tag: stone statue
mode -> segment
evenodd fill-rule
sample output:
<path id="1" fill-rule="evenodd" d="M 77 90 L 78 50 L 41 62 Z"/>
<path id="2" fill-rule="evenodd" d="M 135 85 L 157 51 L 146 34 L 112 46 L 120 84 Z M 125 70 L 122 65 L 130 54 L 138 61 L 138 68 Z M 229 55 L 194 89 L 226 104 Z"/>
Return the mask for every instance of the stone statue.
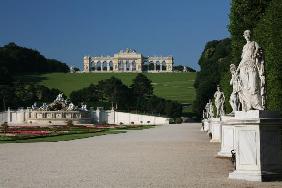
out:
<path id="1" fill-rule="evenodd" d="M 64 101 L 63 97 L 63 93 L 59 93 L 56 99 L 55 100 L 55 101 L 60 102 Z"/>
<path id="2" fill-rule="evenodd" d="M 185 67 L 184 65 L 183 72 L 188 72 L 186 65 Z"/>
<path id="3" fill-rule="evenodd" d="M 45 103 L 43 103 L 41 107 L 40 106 L 39 110 L 46 111 L 48 110 L 48 105 Z"/>
<path id="4" fill-rule="evenodd" d="M 31 110 L 35 110 L 38 109 L 37 104 L 35 101 L 34 103 L 31 108 L 33 109 Z"/>
<path id="5" fill-rule="evenodd" d="M 265 97 L 261 97 L 266 95 L 264 90 L 265 86 L 264 69 L 264 63 L 261 58 L 259 52 L 259 45 L 255 41 L 251 41 L 251 34 L 250 30 L 246 30 L 243 35 L 247 43 L 244 45 L 241 57 L 241 61 L 237 69 L 240 79 L 240 87 L 241 91 L 239 93 L 240 102 L 242 103 L 242 110 L 246 111 L 254 109 L 257 110 L 264 110 L 264 103 Z"/>
<path id="6" fill-rule="evenodd" d="M 236 112 L 234 111 L 239 111 L 240 105 L 239 98 L 240 84 L 240 80 L 239 76 L 236 72 L 236 66 L 233 64 L 230 65 L 230 70 L 232 77 L 230 81 L 230 86 L 231 84 L 233 88 L 232 93 L 231 93 L 229 102 L 232 108 L 232 110 L 231 114 L 234 113 Z"/>
<path id="7" fill-rule="evenodd" d="M 75 109 L 75 105 L 71 102 L 68 107 L 67 110 L 68 111 L 76 110 Z"/>
<path id="8" fill-rule="evenodd" d="M 205 107 L 205 118 L 209 118 L 209 113 L 210 109 L 209 111 L 210 106 L 209 102 L 208 102 Z"/>
<path id="9" fill-rule="evenodd" d="M 213 118 L 214 116 L 213 108 L 213 104 L 210 98 L 209 100 L 209 104 L 208 102 L 209 106 L 209 110 L 208 115 L 209 113 L 209 118 Z"/>
<path id="10" fill-rule="evenodd" d="M 87 109 L 87 105 L 82 103 L 81 104 L 81 108 L 79 108 L 83 111 L 89 111 Z"/>
<path id="11" fill-rule="evenodd" d="M 219 117 L 225 114 L 224 110 L 224 106 L 225 98 L 224 94 L 221 90 L 220 92 L 220 87 L 218 84 L 217 89 L 217 90 L 214 95 L 216 110 L 217 108 L 216 117 Z"/>

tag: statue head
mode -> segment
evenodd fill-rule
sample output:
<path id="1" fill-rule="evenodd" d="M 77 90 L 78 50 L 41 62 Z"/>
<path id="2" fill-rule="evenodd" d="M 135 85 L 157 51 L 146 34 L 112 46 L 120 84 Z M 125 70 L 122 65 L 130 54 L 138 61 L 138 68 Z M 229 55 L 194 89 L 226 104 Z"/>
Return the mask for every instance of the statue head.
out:
<path id="1" fill-rule="evenodd" d="M 231 74 L 235 74 L 236 70 L 236 66 L 233 64 L 230 65 L 230 70 Z"/>
<path id="2" fill-rule="evenodd" d="M 246 40 L 249 41 L 250 41 L 251 37 L 251 31 L 249 30 L 245 30 L 243 35 Z"/>
<path id="3" fill-rule="evenodd" d="M 220 85 L 217 85 L 217 91 L 220 91 Z"/>

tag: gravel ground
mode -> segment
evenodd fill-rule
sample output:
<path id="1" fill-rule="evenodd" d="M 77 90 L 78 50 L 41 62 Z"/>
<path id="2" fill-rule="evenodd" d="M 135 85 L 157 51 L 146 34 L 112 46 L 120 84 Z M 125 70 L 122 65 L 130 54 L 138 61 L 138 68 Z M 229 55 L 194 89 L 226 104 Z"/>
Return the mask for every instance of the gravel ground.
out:
<path id="1" fill-rule="evenodd" d="M 96 187 L 94 188 L 103 187 L 107 188 L 114 187 L 126 188 L 145 187 L 169 187 L 173 188 L 178 187 L 244 187 L 248 188 L 257 187 L 282 187 L 282 182 L 261 183 L 232 180 L 227 179 L 228 174 L 232 169 L 232 165 L 230 161 L 225 159 L 214 158 L 221 145 L 210 142 L 206 134 L 200 131 L 200 124 L 189 124 L 161 126 L 152 129 L 133 131 L 127 133 L 115 135 L 108 135 L 72 141 L 52 143 L 0 144 L 0 188 L 32 187 L 36 188 L 47 187 L 57 188 L 64 187 Z"/>

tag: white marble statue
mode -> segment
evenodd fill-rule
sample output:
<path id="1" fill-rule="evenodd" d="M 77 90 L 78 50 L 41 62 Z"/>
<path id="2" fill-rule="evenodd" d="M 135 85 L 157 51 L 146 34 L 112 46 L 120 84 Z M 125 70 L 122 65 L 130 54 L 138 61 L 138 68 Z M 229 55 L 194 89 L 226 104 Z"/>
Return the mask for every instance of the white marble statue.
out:
<path id="1" fill-rule="evenodd" d="M 246 30 L 243 35 L 247 43 L 244 45 L 241 57 L 241 61 L 237 69 L 240 79 L 240 87 L 239 98 L 242 105 L 242 110 L 246 111 L 255 109 L 256 110 L 264 110 L 265 98 L 261 95 L 265 96 L 265 92 L 264 90 L 265 86 L 264 69 L 264 63 L 261 58 L 259 52 L 259 45 L 255 41 L 251 41 L 251 34 L 250 30 Z"/>
<path id="2" fill-rule="evenodd" d="M 206 119 L 210 118 L 209 117 L 209 113 L 210 109 L 209 111 L 210 105 L 209 103 L 210 102 L 206 103 L 204 113 L 206 114 L 204 114 Z"/>
<path id="3" fill-rule="evenodd" d="M 209 106 L 209 110 L 208 115 L 209 113 L 209 118 L 213 118 L 214 117 L 213 104 L 211 99 L 209 99 L 209 104 L 208 102 Z"/>
<path id="4" fill-rule="evenodd" d="M 47 103 L 43 103 L 41 107 L 40 106 L 39 110 L 46 111 L 48 110 L 48 106 Z"/>
<path id="5" fill-rule="evenodd" d="M 217 110 L 216 113 L 216 117 L 222 117 L 220 116 L 225 115 L 224 108 L 225 97 L 223 92 L 220 90 L 220 86 L 218 84 L 217 89 L 217 90 L 214 95 L 216 110 Z"/>
<path id="6" fill-rule="evenodd" d="M 188 72 L 186 65 L 185 67 L 184 65 L 183 72 Z"/>
<path id="7" fill-rule="evenodd" d="M 230 67 L 230 71 L 232 76 L 230 82 L 230 86 L 231 84 L 233 88 L 232 93 L 231 93 L 229 102 L 232 108 L 232 110 L 231 114 L 234 113 L 236 112 L 234 111 L 239 111 L 240 105 L 239 97 L 240 85 L 240 80 L 239 76 L 236 72 L 236 66 L 233 64 L 231 64 Z"/>
<path id="8" fill-rule="evenodd" d="M 63 97 L 63 93 L 59 93 L 56 98 L 55 101 L 60 102 L 64 101 Z"/>
<path id="9" fill-rule="evenodd" d="M 75 109 L 75 105 L 71 102 L 68 107 L 67 110 L 68 111 L 76 110 Z"/>
<path id="10" fill-rule="evenodd" d="M 87 105 L 82 103 L 81 104 L 81 108 L 79 108 L 83 111 L 89 111 L 87 109 Z"/>
<path id="11" fill-rule="evenodd" d="M 33 111 L 34 110 L 38 109 L 37 104 L 35 101 L 34 103 L 31 107 Z"/>

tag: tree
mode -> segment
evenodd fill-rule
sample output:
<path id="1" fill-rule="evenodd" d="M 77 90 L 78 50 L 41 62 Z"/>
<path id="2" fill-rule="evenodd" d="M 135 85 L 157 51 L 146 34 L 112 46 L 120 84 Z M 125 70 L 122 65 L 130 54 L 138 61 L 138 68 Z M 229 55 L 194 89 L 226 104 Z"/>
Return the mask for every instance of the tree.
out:
<path id="1" fill-rule="evenodd" d="M 249 30 L 253 31 L 253 30 L 258 22 L 263 16 L 265 11 L 271 0 L 232 0 L 230 14 L 229 18 L 230 20 L 229 27 L 228 25 L 231 36 L 232 44 L 232 63 L 236 65 L 238 65 L 240 61 L 242 48 L 245 42 L 244 38 L 242 37 L 244 30 Z"/>
<path id="2" fill-rule="evenodd" d="M 96 86 L 98 87 L 103 100 L 109 105 L 113 104 L 117 104 L 118 108 L 124 110 L 128 109 L 132 106 L 128 105 L 131 103 L 131 91 L 127 86 L 123 84 L 121 80 L 114 77 L 112 77 L 109 79 L 99 81 L 98 85 Z"/>
<path id="3" fill-rule="evenodd" d="M 193 104 L 192 108 L 198 117 L 202 116 L 202 111 L 205 105 L 209 99 L 213 98 L 214 93 L 218 84 L 220 84 L 221 78 L 224 77 L 225 73 L 230 68 L 226 68 L 229 62 L 228 60 L 230 55 L 231 48 L 230 44 L 231 42 L 229 38 L 221 40 L 217 41 L 218 40 L 211 41 L 207 43 L 199 61 L 199 64 L 201 68 L 201 71 L 197 72 L 196 80 L 195 81 L 194 86 L 196 90 L 196 98 Z"/>
<path id="4" fill-rule="evenodd" d="M 131 86 L 133 94 L 137 97 L 144 97 L 149 96 L 153 94 L 153 87 L 151 82 L 144 74 L 140 73 L 139 73 L 133 81 L 132 85 Z"/>
<path id="5" fill-rule="evenodd" d="M 254 37 L 255 39 L 263 49 L 265 57 L 266 84 L 267 99 L 266 101 L 267 109 L 274 111 L 280 111 L 282 114 L 282 97 L 281 99 L 282 93 L 282 55 L 281 51 L 282 47 L 282 5 L 280 0 L 272 0 L 267 9 L 262 19 L 258 22 L 254 31 Z"/>

